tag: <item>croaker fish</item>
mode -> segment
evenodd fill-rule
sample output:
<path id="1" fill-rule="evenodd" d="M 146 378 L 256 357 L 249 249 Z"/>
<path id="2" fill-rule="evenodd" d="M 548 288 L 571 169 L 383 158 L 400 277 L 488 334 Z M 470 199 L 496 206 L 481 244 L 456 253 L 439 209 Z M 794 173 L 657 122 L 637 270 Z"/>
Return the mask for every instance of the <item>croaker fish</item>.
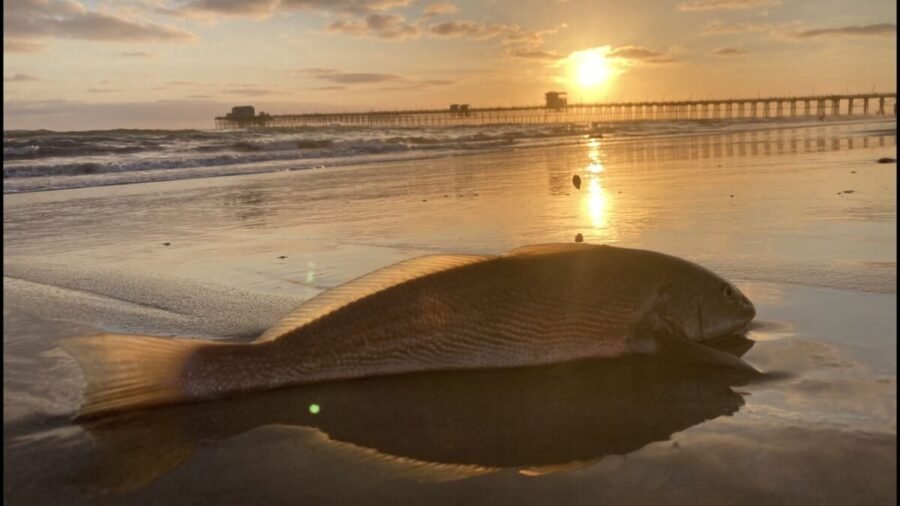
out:
<path id="1" fill-rule="evenodd" d="M 218 398 L 235 393 L 323 381 L 423 371 L 530 366 L 589 358 L 613 358 L 637 354 L 654 354 L 747 369 L 753 368 L 736 357 L 698 343 L 740 331 L 755 317 L 754 306 L 735 286 L 705 268 L 679 258 L 651 251 L 584 244 L 551 244 L 521 247 L 503 256 L 443 255 L 419 257 L 374 272 L 314 297 L 276 323 L 253 343 L 224 343 L 207 340 L 109 334 L 69 339 L 62 344 L 79 362 L 88 380 L 80 417 L 150 406 Z"/>

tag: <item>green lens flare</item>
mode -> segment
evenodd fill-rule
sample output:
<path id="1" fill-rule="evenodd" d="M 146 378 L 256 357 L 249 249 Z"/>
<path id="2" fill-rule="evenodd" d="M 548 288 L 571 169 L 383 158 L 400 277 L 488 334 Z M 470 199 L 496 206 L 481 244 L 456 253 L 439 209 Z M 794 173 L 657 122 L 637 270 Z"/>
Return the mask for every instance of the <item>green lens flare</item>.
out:
<path id="1" fill-rule="evenodd" d="M 312 414 L 318 414 L 320 411 L 320 406 L 317 404 L 311 404 L 309 407 L 309 412 Z"/>

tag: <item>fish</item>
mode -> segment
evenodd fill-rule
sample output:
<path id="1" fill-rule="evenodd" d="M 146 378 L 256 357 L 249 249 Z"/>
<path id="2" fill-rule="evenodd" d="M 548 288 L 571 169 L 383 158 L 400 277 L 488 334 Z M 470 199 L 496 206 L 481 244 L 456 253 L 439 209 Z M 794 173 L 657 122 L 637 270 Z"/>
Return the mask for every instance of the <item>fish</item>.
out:
<path id="1" fill-rule="evenodd" d="M 316 296 L 282 318 L 252 343 L 228 343 L 212 340 L 119 334 L 104 334 L 65 339 L 60 345 L 77 360 L 87 381 L 78 418 L 168 404 L 203 401 L 248 392 L 319 382 L 429 371 L 526 367 L 593 358 L 616 358 L 639 354 L 756 370 L 742 359 L 702 344 L 706 341 L 742 331 L 755 316 L 755 307 L 736 286 L 702 266 L 661 252 L 580 243 L 525 246 L 503 255 L 432 255 L 411 259 L 374 272 Z"/>

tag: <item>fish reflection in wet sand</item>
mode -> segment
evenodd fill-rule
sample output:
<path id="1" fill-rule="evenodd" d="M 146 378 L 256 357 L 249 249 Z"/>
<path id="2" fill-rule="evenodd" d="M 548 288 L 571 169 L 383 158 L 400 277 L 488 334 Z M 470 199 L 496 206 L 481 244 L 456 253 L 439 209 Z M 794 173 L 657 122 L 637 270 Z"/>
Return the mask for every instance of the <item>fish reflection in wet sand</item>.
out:
<path id="1" fill-rule="evenodd" d="M 299 445 L 297 458 L 305 458 L 316 449 L 363 465 L 380 474 L 421 481 L 442 481 L 462 479 L 508 469 L 531 476 L 590 466 L 605 456 L 626 454 L 708 420 L 735 413 L 745 402 L 731 387 L 749 382 L 751 374 L 746 370 L 661 361 L 645 355 L 612 360 L 595 359 L 530 368 L 431 372 L 315 384 L 243 395 L 210 403 L 188 404 L 135 411 L 82 421 L 82 425 L 96 444 L 95 456 L 84 477 L 89 487 L 105 491 L 124 491 L 145 486 L 186 462 L 200 445 L 211 445 L 259 427 L 276 426 L 294 432 Z M 753 342 L 736 336 L 721 348 L 741 355 Z"/>
<path id="2" fill-rule="evenodd" d="M 312 299 L 274 325 L 252 344 L 229 344 L 211 341 L 108 334 L 67 340 L 63 344 L 80 362 L 87 380 L 81 416 L 166 404 L 218 398 L 237 393 L 325 381 L 425 371 L 520 367 L 592 358 L 615 358 L 638 354 L 650 354 L 753 370 L 740 359 L 705 346 L 703 342 L 740 331 L 756 316 L 752 303 L 732 284 L 698 265 L 665 254 L 641 250 L 581 244 L 526 246 L 503 256 L 443 255 L 414 259 L 377 271 Z"/>

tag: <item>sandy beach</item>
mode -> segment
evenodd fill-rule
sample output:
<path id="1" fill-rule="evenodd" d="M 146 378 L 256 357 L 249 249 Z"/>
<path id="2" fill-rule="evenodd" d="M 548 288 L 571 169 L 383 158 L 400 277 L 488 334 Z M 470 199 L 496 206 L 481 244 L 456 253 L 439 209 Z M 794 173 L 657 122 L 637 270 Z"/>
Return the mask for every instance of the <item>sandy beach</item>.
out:
<path id="1" fill-rule="evenodd" d="M 4 211 L 4 502 L 11 504 L 848 504 L 876 505 L 896 503 L 896 163 L 877 163 L 880 157 L 896 158 L 896 120 L 759 124 L 755 128 L 669 135 L 587 138 L 559 145 L 515 146 L 415 160 L 380 161 L 332 167 L 273 172 L 5 194 Z M 636 365 L 618 373 L 575 366 L 501 373 L 425 375 L 289 389 L 252 398 L 173 408 L 93 430 L 70 422 L 80 403 L 81 371 L 57 343 L 67 337 L 105 331 L 251 341 L 283 314 L 317 293 L 394 262 L 430 253 L 500 254 L 528 243 L 573 242 L 577 233 L 587 242 L 657 250 L 697 262 L 732 280 L 755 303 L 758 317 L 748 337 L 756 342 L 743 358 L 772 377 L 767 381 L 737 384 Z M 572 186 L 573 173 L 581 175 L 581 189 Z M 615 374 L 637 377 L 626 385 Z M 638 436 L 621 427 L 642 427 Z"/>

